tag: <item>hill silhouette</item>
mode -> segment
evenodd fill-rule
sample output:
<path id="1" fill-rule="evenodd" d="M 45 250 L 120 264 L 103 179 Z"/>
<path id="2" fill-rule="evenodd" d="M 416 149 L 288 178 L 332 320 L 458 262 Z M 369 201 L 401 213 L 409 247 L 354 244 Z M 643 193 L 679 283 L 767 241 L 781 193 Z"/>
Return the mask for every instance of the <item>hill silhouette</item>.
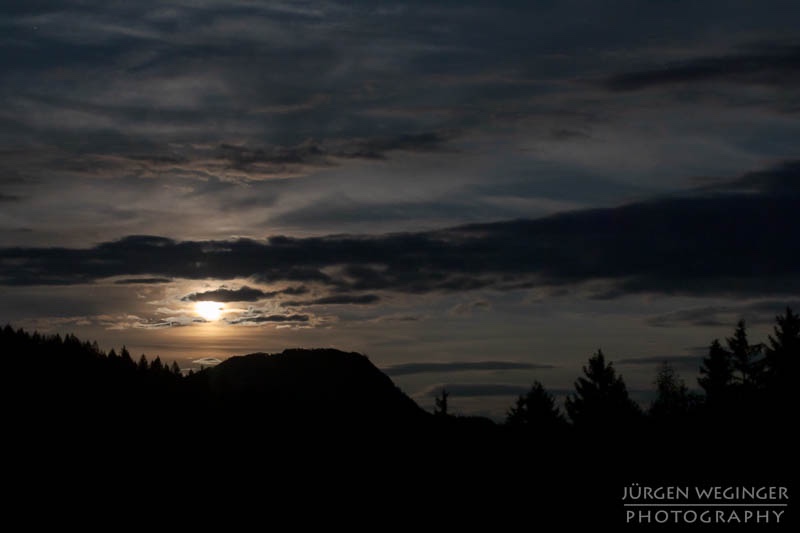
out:
<path id="1" fill-rule="evenodd" d="M 257 353 L 229 358 L 220 364 L 189 376 L 186 380 L 192 391 L 203 395 L 212 410 L 226 418 L 249 419 L 256 416 L 273 424 L 290 424 L 298 428 L 309 428 L 320 425 L 377 426 L 418 424 L 433 416 L 424 411 L 363 355 L 353 352 L 348 353 L 334 349 L 288 349 L 276 354 Z"/>

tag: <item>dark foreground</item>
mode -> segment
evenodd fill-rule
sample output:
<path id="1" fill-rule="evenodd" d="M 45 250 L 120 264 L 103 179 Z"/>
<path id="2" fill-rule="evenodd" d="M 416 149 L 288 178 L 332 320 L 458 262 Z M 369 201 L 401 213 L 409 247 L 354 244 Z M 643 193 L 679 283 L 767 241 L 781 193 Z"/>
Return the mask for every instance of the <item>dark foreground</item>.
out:
<path id="1" fill-rule="evenodd" d="M 500 426 L 481 419 L 431 415 L 422 411 L 361 355 L 330 351 L 295 351 L 273 356 L 257 354 L 187 378 L 153 363 L 138 367 L 126 354 L 99 357 L 91 346 L 72 339 L 53 343 L 8 329 L 3 332 L 6 446 L 4 476 L 7 516 L 22 516 L 31 529 L 76 526 L 80 529 L 223 527 L 225 531 L 322 528 L 383 530 L 440 528 L 500 531 L 687 531 L 793 530 L 797 523 L 795 496 L 797 473 L 796 400 L 781 396 L 781 409 L 765 410 L 762 406 L 653 423 L 643 418 L 627 422 L 550 428 Z M 622 500 L 624 492 L 637 487 L 676 487 L 691 490 L 713 487 L 787 487 L 788 499 L 747 501 L 777 507 L 731 507 L 733 500 L 657 499 Z M 624 507 L 625 502 L 656 504 L 660 507 Z"/>

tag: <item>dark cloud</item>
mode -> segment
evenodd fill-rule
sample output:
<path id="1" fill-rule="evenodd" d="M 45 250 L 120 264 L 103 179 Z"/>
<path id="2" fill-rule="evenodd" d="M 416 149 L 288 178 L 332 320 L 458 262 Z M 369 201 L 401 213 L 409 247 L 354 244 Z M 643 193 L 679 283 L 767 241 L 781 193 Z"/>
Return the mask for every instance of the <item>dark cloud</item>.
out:
<path id="1" fill-rule="evenodd" d="M 706 306 L 705 307 L 681 310 L 660 315 L 647 319 L 647 324 L 656 327 L 671 327 L 691 325 L 693 326 L 710 327 L 722 326 L 731 324 L 731 320 L 721 318 L 720 315 L 724 313 L 730 313 L 733 309 L 725 307 Z"/>
<path id="2" fill-rule="evenodd" d="M 259 289 L 244 286 L 238 289 L 228 289 L 222 288 L 215 290 L 198 293 L 192 293 L 182 298 L 183 301 L 192 301 L 196 302 L 201 301 L 234 302 L 253 302 L 276 295 L 278 292 L 265 292 Z"/>
<path id="3" fill-rule="evenodd" d="M 143 329 L 160 329 L 186 327 L 188 324 L 183 322 L 171 320 L 143 319 L 139 319 L 132 327 Z M 206 320 L 197 319 L 192 322 L 202 323 Z M 114 326 L 118 326 L 121 324 L 114 324 Z"/>
<path id="4" fill-rule="evenodd" d="M 422 392 L 422 396 L 433 397 L 440 395 L 443 388 L 454 397 L 476 397 L 499 396 L 515 396 L 524 394 L 530 390 L 530 385 L 522 385 L 503 383 L 451 383 L 449 384 L 439 384 L 427 388 Z M 572 389 L 548 388 L 547 391 L 557 397 L 562 396 L 575 392 Z"/>
<path id="5" fill-rule="evenodd" d="M 376 138 L 358 141 L 338 151 L 337 156 L 349 158 L 384 159 L 386 152 L 397 151 L 428 152 L 441 150 L 448 137 L 436 132 L 427 132 L 418 134 L 408 134 L 392 137 Z"/>
<path id="6" fill-rule="evenodd" d="M 144 278 L 128 278 L 117 280 L 113 283 L 118 284 L 143 284 L 147 285 L 152 284 L 158 284 L 169 283 L 173 280 L 169 278 L 159 277 L 146 277 Z"/>
<path id="7" fill-rule="evenodd" d="M 525 394 L 531 387 L 527 386 L 510 384 L 496 384 L 492 383 L 488 384 L 474 383 L 456 383 L 439 385 L 426 389 L 424 395 L 430 397 L 435 397 L 441 394 L 442 388 L 454 397 L 476 397 L 499 396 L 510 396 Z"/>
<path id="8" fill-rule="evenodd" d="M 307 315 L 298 314 L 284 315 L 272 314 L 274 315 L 261 315 L 247 316 L 228 321 L 232 324 L 243 324 L 252 323 L 256 324 L 263 323 L 273 323 L 296 322 L 308 322 L 311 318 Z"/>
<path id="9" fill-rule="evenodd" d="M 472 316 L 473 311 L 488 311 L 492 307 L 490 302 L 483 300 L 476 300 L 478 301 L 464 302 L 460 303 L 451 308 L 448 313 L 452 316 Z"/>
<path id="10" fill-rule="evenodd" d="M 357 227 L 366 223 L 382 223 L 413 220 L 434 220 L 452 218 L 469 221 L 503 218 L 508 210 L 501 207 L 477 203 L 474 199 L 456 198 L 441 199 L 440 201 L 392 202 L 363 202 L 340 196 L 329 196 L 302 207 L 297 208 L 271 218 L 270 222 L 274 223 L 323 228 L 335 225 L 349 224 Z"/>
<path id="11" fill-rule="evenodd" d="M 387 316 L 381 316 L 371 320 L 377 322 L 417 322 L 421 320 L 421 317 L 412 315 L 391 315 Z"/>
<path id="12" fill-rule="evenodd" d="M 245 168 L 254 164 L 263 163 L 279 165 L 294 164 L 304 164 L 313 163 L 324 164 L 325 151 L 316 144 L 307 143 L 293 147 L 276 147 L 271 150 L 251 148 L 226 144 L 220 146 L 219 158 L 227 161 L 237 168 Z"/>
<path id="13" fill-rule="evenodd" d="M 656 199 L 615 208 L 577 211 L 539 219 L 464 226 L 440 231 L 370 236 L 338 236 L 303 238 L 275 237 L 265 241 L 243 239 L 228 241 L 178 241 L 152 236 L 133 236 L 85 249 L 59 248 L 0 248 L 0 284 L 16 285 L 79 284 L 113 276 L 157 276 L 192 279 L 229 279 L 249 277 L 262 281 L 315 281 L 338 293 L 291 305 L 303 305 L 378 302 L 377 294 L 353 295 L 345 293 L 384 290 L 412 293 L 464 291 L 490 287 L 499 289 L 525 286 L 574 284 L 592 280 L 609 281 L 608 297 L 634 292 L 709 294 L 790 294 L 800 292 L 800 252 L 791 239 L 800 232 L 796 196 L 761 192 L 744 194 L 702 191 L 696 194 Z M 779 173 L 796 168 L 792 163 L 775 169 Z M 770 174 L 766 171 L 760 173 L 762 181 Z"/>
<path id="14" fill-rule="evenodd" d="M 619 74 L 608 79 L 606 83 L 608 88 L 617 91 L 632 91 L 668 85 L 714 81 L 755 84 L 764 84 L 781 86 L 796 85 L 800 82 L 800 46 L 784 46 L 754 53 L 698 58 L 662 68 Z"/>
<path id="15" fill-rule="evenodd" d="M 305 294 L 309 292 L 308 288 L 304 286 L 297 286 L 295 287 L 288 287 L 282 290 L 278 291 L 280 294 L 291 295 L 301 295 Z"/>
<path id="16" fill-rule="evenodd" d="M 589 175 L 575 171 L 568 174 L 555 177 L 546 176 L 523 176 L 519 179 L 503 183 L 489 183 L 473 186 L 470 191 L 474 195 L 485 195 L 490 197 L 543 198 L 555 200 L 583 203 L 594 206 L 617 202 L 621 199 L 631 200 L 651 196 L 657 191 L 612 179 L 606 176 Z"/>
<path id="17" fill-rule="evenodd" d="M 328 275 L 316 268 L 310 267 L 303 267 L 295 265 L 287 265 L 285 269 L 278 270 L 272 269 L 254 269 L 254 276 L 258 281 L 271 282 L 281 280 L 303 282 L 312 282 L 329 283 L 333 280 Z"/>
<path id="18" fill-rule="evenodd" d="M 741 178 L 732 181 L 718 183 L 708 186 L 706 190 L 714 192 L 755 193 L 779 196 L 800 197 L 800 161 L 787 161 L 771 169 L 745 173 Z"/>
<path id="19" fill-rule="evenodd" d="M 22 200 L 22 197 L 15 195 L 8 194 L 4 193 L 0 193 L 0 203 L 5 203 L 18 202 Z"/>
<path id="20" fill-rule="evenodd" d="M 557 128 L 550 131 L 550 138 L 557 141 L 566 141 L 578 139 L 589 139 L 592 137 L 584 131 L 573 130 L 565 128 Z"/>
<path id="21" fill-rule="evenodd" d="M 710 327 L 726 326 L 732 329 L 738 320 L 743 319 L 749 324 L 773 324 L 776 316 L 783 313 L 787 307 L 800 310 L 800 301 L 793 299 L 787 300 L 766 300 L 741 304 L 718 306 L 710 306 L 682 309 L 651 317 L 646 320 L 648 325 L 656 327 L 683 327 L 687 326 Z"/>
<path id="22" fill-rule="evenodd" d="M 285 307 L 294 306 L 325 305 L 347 305 L 351 304 L 358 305 L 365 305 L 377 303 L 380 299 L 379 295 L 371 294 L 363 295 L 335 295 L 304 301 L 292 301 L 282 302 L 281 305 Z"/>
<path id="23" fill-rule="evenodd" d="M 234 302 L 253 302 L 276 294 L 275 292 L 269 293 L 246 286 L 234 290 L 222 288 L 210 291 L 189 294 L 181 299 L 184 301 L 192 301 L 196 302 L 201 301 Z"/>
<path id="24" fill-rule="evenodd" d="M 309 292 L 307 288 L 302 286 L 294 287 L 289 287 L 285 289 L 274 291 L 265 291 L 247 286 L 246 285 L 236 289 L 229 289 L 222 287 L 218 289 L 204 292 L 190 294 L 182 298 L 183 301 L 192 301 L 243 302 L 253 302 L 283 294 L 290 295 L 300 295 Z"/>
<path id="25" fill-rule="evenodd" d="M 219 147 L 218 158 L 226 161 L 236 169 L 249 169 L 256 165 L 267 165 L 276 166 L 279 172 L 287 165 L 306 165 L 323 167 L 334 165 L 336 158 L 353 159 L 385 159 L 388 153 L 394 151 L 417 152 L 429 152 L 442 150 L 445 143 L 453 137 L 452 133 L 447 135 L 437 132 L 425 132 L 416 134 L 406 134 L 390 137 L 380 137 L 361 139 L 341 139 L 323 144 L 311 141 L 306 141 L 294 146 L 276 146 L 269 148 L 253 148 L 228 144 L 223 144 Z"/>
<path id="26" fill-rule="evenodd" d="M 382 369 L 386 374 L 391 376 L 430 373 L 442 373 L 472 371 L 491 371 L 516 370 L 549 369 L 556 368 L 551 365 L 536 364 L 506 361 L 488 361 L 460 362 L 456 361 L 454 362 L 443 362 L 439 363 L 429 362 L 416 362 L 393 365 Z"/>
<path id="27" fill-rule="evenodd" d="M 771 318 L 780 314 L 783 315 L 787 307 L 796 310 L 800 309 L 800 300 L 793 299 L 789 300 L 766 300 L 750 303 L 740 307 L 743 309 L 752 312 L 763 313 Z"/>
<path id="28" fill-rule="evenodd" d="M 673 355 L 669 356 L 655 356 L 617 359 L 614 363 L 623 366 L 645 366 L 660 365 L 664 363 L 669 364 L 677 369 L 696 372 L 700 366 L 704 357 L 703 355 L 693 356 L 688 356 Z"/>

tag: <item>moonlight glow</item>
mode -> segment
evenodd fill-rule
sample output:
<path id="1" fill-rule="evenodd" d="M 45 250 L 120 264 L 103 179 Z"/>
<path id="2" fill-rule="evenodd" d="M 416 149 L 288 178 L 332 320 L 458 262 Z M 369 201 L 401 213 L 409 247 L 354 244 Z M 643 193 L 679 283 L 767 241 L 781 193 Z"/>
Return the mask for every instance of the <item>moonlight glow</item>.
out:
<path id="1" fill-rule="evenodd" d="M 222 303 L 211 301 L 200 301 L 195 304 L 195 312 L 204 319 L 210 321 L 218 320 L 220 317 L 224 308 Z"/>

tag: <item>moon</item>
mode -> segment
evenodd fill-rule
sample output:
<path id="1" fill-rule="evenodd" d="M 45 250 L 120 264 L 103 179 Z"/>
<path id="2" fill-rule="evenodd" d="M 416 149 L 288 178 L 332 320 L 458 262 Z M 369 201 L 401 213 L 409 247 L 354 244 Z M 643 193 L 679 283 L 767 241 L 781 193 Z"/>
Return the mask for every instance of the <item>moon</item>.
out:
<path id="1" fill-rule="evenodd" d="M 211 301 L 200 301 L 195 303 L 195 311 L 199 316 L 208 321 L 214 321 L 219 319 L 224 309 L 224 305 L 222 303 Z"/>

